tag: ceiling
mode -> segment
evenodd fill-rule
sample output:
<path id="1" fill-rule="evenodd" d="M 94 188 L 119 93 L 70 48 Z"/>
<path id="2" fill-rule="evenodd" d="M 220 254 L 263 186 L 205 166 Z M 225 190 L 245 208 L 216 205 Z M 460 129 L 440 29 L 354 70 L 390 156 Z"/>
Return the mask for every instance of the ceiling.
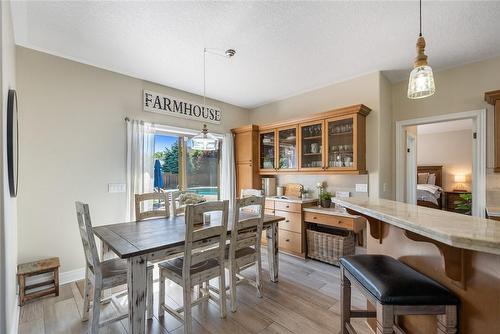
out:
<path id="1" fill-rule="evenodd" d="M 472 119 L 465 119 L 461 120 L 451 121 L 435 123 L 420 125 L 417 126 L 417 131 L 418 135 L 425 134 L 439 133 L 455 131 L 468 130 L 472 130 L 473 124 Z"/>
<path id="2" fill-rule="evenodd" d="M 415 44 L 418 33 L 418 1 L 378 2 L 148 2 L 14 1 L 12 7 L 16 44 L 197 94 L 203 94 L 203 48 L 237 49 L 236 57 L 230 59 L 209 55 L 207 59 L 207 96 L 242 107 L 251 108 L 375 71 L 383 71 L 392 82 L 406 79 L 415 55 Z M 423 29 L 430 63 L 436 71 L 500 55 L 500 2 L 423 2 Z"/>

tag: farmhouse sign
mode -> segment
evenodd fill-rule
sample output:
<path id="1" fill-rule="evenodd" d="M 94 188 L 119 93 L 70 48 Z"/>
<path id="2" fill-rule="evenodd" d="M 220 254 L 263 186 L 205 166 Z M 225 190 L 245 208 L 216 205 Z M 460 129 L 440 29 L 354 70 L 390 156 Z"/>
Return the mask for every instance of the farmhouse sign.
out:
<path id="1" fill-rule="evenodd" d="M 144 111 L 158 113 L 171 116 L 195 120 L 205 122 L 220 124 L 222 111 L 221 110 L 210 106 L 196 103 L 165 95 L 144 90 L 143 97 L 143 103 Z"/>

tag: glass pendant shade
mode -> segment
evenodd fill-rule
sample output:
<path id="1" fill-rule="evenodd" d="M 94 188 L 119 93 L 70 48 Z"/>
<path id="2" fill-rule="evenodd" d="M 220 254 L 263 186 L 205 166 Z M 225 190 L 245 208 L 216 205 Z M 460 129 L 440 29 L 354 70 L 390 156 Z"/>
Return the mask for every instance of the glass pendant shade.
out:
<path id="1" fill-rule="evenodd" d="M 413 99 L 418 99 L 427 97 L 433 95 L 435 92 L 435 85 L 433 76 L 433 72 L 431 67 L 427 65 L 418 66 L 413 69 L 410 74 L 407 94 L 408 98 Z"/>
<path id="2" fill-rule="evenodd" d="M 204 125 L 202 132 L 191 139 L 191 148 L 196 150 L 209 151 L 213 151 L 218 149 L 218 139 L 213 135 L 209 133 L 206 125 Z"/>

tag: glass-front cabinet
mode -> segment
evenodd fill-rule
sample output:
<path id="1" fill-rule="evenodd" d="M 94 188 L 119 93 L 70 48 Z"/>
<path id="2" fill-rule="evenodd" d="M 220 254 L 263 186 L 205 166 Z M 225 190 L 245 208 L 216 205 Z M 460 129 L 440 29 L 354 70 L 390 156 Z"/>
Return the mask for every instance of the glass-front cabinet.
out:
<path id="1" fill-rule="evenodd" d="M 291 127 L 281 128 L 277 129 L 277 154 L 278 152 L 277 161 L 277 168 L 280 170 L 285 170 L 289 171 L 298 170 L 298 157 L 297 153 L 298 145 L 297 126 L 293 126 Z"/>
<path id="2" fill-rule="evenodd" d="M 275 130 L 271 130 L 266 132 L 260 132 L 259 137 L 259 169 L 264 172 L 269 171 L 275 171 L 276 167 L 275 140 Z"/>
<path id="3" fill-rule="evenodd" d="M 323 153 L 324 155 L 323 142 L 324 122 L 322 121 L 302 124 L 299 126 L 300 138 L 300 149 L 299 170 L 323 170 L 324 164 Z"/>
<path id="4" fill-rule="evenodd" d="M 356 133 L 356 123 L 354 117 L 348 116 L 350 117 L 343 117 L 326 120 L 327 130 L 327 152 L 328 150 L 326 165 L 327 169 L 340 170 L 352 170 L 356 169 L 356 162 L 357 162 L 355 137 Z"/>

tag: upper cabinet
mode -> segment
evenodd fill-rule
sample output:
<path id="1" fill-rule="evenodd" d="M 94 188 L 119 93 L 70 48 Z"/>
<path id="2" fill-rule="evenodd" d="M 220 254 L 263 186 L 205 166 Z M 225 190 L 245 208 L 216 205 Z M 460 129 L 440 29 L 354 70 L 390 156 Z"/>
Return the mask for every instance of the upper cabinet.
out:
<path id="1" fill-rule="evenodd" d="M 288 127 L 280 128 L 276 130 L 277 146 L 277 166 L 278 170 L 294 171 L 298 170 L 298 135 L 297 126 Z"/>
<path id="2" fill-rule="evenodd" d="M 300 125 L 300 170 L 319 171 L 323 170 L 325 166 L 324 163 L 324 123 L 322 119 L 318 121 L 308 122 Z"/>
<path id="3" fill-rule="evenodd" d="M 366 117 L 371 110 L 362 104 L 317 114 L 314 114 L 307 118 L 259 126 L 258 142 L 256 146 L 258 153 L 258 170 L 261 175 L 283 173 L 309 173 L 313 174 L 330 173 L 344 173 L 359 174 L 366 173 Z M 239 151 L 246 148 L 235 143 L 236 157 Z M 247 153 L 241 153 L 244 157 Z"/>

